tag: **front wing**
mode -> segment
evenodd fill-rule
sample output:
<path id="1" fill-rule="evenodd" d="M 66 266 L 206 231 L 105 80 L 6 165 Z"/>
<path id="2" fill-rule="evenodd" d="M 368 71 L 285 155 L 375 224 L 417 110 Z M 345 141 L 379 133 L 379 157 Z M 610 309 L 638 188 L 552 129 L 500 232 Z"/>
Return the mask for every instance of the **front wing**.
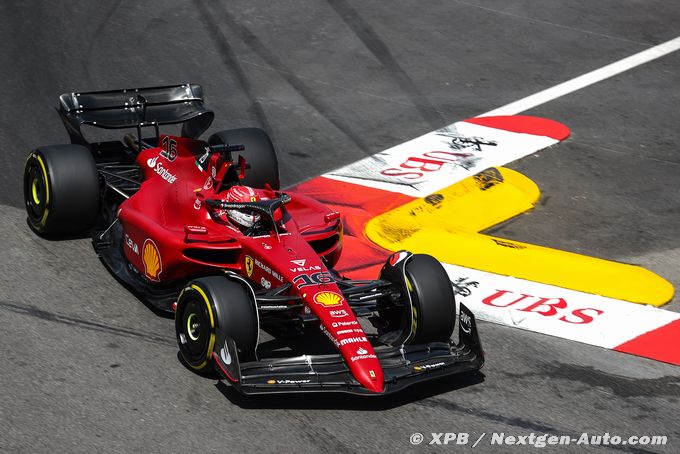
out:
<path id="1" fill-rule="evenodd" d="M 377 394 L 366 389 L 354 378 L 340 354 L 316 355 L 307 355 L 278 359 L 269 359 L 239 364 L 235 343 L 229 337 L 218 335 L 216 342 L 217 348 L 213 355 L 219 372 L 234 388 L 246 395 L 297 392 L 337 392 L 364 395 L 382 395 L 394 393 L 412 385 L 441 377 L 480 370 L 484 362 L 484 355 L 473 315 L 465 306 L 460 304 L 460 315 L 466 318 L 465 325 L 459 324 L 459 343 L 440 342 L 399 347 L 384 346 L 376 347 L 375 351 L 384 373 L 385 386 L 383 393 Z"/>

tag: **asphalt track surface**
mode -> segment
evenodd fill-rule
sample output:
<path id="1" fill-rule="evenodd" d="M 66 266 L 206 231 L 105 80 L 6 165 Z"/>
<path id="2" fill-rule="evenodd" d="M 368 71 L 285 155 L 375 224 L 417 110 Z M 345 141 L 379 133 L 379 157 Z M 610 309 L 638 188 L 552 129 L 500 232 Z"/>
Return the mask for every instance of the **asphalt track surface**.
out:
<path id="1" fill-rule="evenodd" d="M 444 451 L 464 448 L 410 445 L 411 433 L 469 432 L 471 440 L 486 432 L 476 451 L 498 452 L 489 442 L 490 432 L 560 434 L 668 435 L 667 447 L 644 447 L 648 451 L 679 452 L 680 368 L 666 364 L 488 323 L 479 324 L 488 360 L 481 376 L 415 388 L 391 398 L 363 399 L 340 396 L 241 398 L 228 388 L 191 372 L 178 361 L 172 320 L 158 317 L 114 281 L 98 261 L 88 240 L 47 241 L 34 236 L 26 226 L 21 195 L 21 177 L 26 154 L 32 147 L 68 141 L 54 109 L 60 92 L 190 82 L 201 83 L 217 118 L 212 130 L 259 125 L 269 131 L 279 151 L 284 184 L 294 184 L 458 120 L 477 115 L 679 36 L 680 3 L 668 0 L 434 1 L 176 1 L 4 1 L 0 2 L 0 144 L 0 452 L 325 452 Z M 570 140 L 512 165 L 536 181 L 544 193 L 541 206 L 496 230 L 495 235 L 646 266 L 680 287 L 680 89 L 680 51 L 525 112 L 561 121 L 573 130 Z M 679 310 L 677 299 L 666 308 Z"/>

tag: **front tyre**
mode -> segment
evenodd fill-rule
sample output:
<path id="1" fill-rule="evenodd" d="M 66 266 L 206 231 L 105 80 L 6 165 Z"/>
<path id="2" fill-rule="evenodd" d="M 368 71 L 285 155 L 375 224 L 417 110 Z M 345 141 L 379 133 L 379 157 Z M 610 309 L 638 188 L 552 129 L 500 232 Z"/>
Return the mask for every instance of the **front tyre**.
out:
<path id="1" fill-rule="evenodd" d="M 38 148 L 28 156 L 24 173 L 24 198 L 29 224 L 34 231 L 46 235 L 83 233 L 93 225 L 99 212 L 100 190 L 98 174 L 94 158 L 88 149 L 80 145 L 55 145 Z"/>
<path id="2" fill-rule="evenodd" d="M 221 276 L 210 276 L 191 281 L 180 294 L 177 304 L 175 319 L 176 334 L 180 353 L 187 364 L 196 371 L 209 371 L 213 365 L 213 354 L 218 331 L 234 340 L 239 353 L 239 361 L 246 361 L 254 359 L 259 330 L 256 310 L 251 291 L 244 283 Z"/>
<path id="3" fill-rule="evenodd" d="M 385 340 L 393 345 L 404 344 L 422 344 L 434 342 L 448 342 L 453 332 L 457 315 L 454 293 L 447 274 L 440 262 L 428 255 L 420 254 L 414 255 L 403 251 L 393 255 L 384 266 L 380 278 L 388 280 L 402 293 L 401 304 L 388 303 L 378 310 L 380 331 L 386 335 Z M 405 259 L 399 259 L 393 266 L 392 259 L 405 256 Z"/>
<path id="4" fill-rule="evenodd" d="M 423 254 L 414 254 L 407 263 L 405 271 L 407 287 L 411 297 L 414 315 L 412 334 L 409 339 L 409 343 L 418 344 L 433 342 L 448 342 L 453 332 L 456 319 L 456 309 L 455 296 L 448 276 L 441 263 L 431 256 Z"/>

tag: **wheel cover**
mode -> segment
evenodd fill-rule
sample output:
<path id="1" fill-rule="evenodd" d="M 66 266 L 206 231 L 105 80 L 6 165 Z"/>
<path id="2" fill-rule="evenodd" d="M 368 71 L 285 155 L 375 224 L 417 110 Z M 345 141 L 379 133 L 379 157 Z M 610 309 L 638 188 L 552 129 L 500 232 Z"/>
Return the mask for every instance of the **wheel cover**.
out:
<path id="1" fill-rule="evenodd" d="M 193 362 L 200 362 L 206 359 L 210 353 L 208 350 L 211 336 L 210 330 L 211 326 L 210 319 L 205 302 L 199 297 L 192 295 L 188 295 L 181 316 L 181 328 L 180 337 L 185 337 L 180 342 L 180 346 L 187 359 Z"/>
<path id="2" fill-rule="evenodd" d="M 41 203 L 42 195 L 42 190 L 39 185 L 38 183 L 39 179 L 33 179 L 32 186 L 32 196 L 34 204 L 38 205 Z"/>
<path id="3" fill-rule="evenodd" d="M 187 319 L 187 332 L 191 341 L 195 341 L 199 339 L 201 332 L 201 324 L 198 315 L 194 313 L 190 313 Z"/>
<path id="4" fill-rule="evenodd" d="M 49 191 L 45 166 L 40 158 L 37 156 L 30 161 L 26 172 L 24 194 L 25 192 L 25 201 L 30 221 L 39 226 L 44 224 L 47 216 L 47 209 L 49 201 Z"/>

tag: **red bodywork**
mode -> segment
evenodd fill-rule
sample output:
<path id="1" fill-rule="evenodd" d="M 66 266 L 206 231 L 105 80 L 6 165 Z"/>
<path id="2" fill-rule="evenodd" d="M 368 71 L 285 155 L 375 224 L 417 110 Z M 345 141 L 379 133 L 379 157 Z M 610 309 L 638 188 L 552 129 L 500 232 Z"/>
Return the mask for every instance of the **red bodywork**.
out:
<path id="1" fill-rule="evenodd" d="M 350 307 L 328 271 L 338 261 L 342 248 L 342 224 L 337 215 L 321 203 L 302 195 L 288 193 L 292 200 L 277 211 L 283 232 L 259 236 L 246 236 L 226 218 L 226 214 L 207 205 L 205 199 L 223 199 L 225 191 L 218 193 L 214 189 L 234 163 L 221 159 L 217 153 L 210 156 L 206 172 L 199 167 L 197 160 L 207 156 L 208 144 L 202 141 L 172 136 L 161 136 L 159 142 L 165 146 L 143 150 L 137 157 L 137 163 L 143 169 L 144 181 L 138 191 L 120 206 L 119 218 L 123 227 L 124 254 L 139 273 L 151 282 L 165 283 L 218 273 L 222 270 L 232 270 L 248 280 L 255 290 L 291 283 L 291 291 L 301 296 L 305 306 L 320 319 L 322 330 L 337 347 L 355 378 L 370 391 L 382 392 L 384 388 L 383 372 L 373 349 Z M 277 197 L 277 193 L 270 189 L 256 189 L 262 199 Z"/>

